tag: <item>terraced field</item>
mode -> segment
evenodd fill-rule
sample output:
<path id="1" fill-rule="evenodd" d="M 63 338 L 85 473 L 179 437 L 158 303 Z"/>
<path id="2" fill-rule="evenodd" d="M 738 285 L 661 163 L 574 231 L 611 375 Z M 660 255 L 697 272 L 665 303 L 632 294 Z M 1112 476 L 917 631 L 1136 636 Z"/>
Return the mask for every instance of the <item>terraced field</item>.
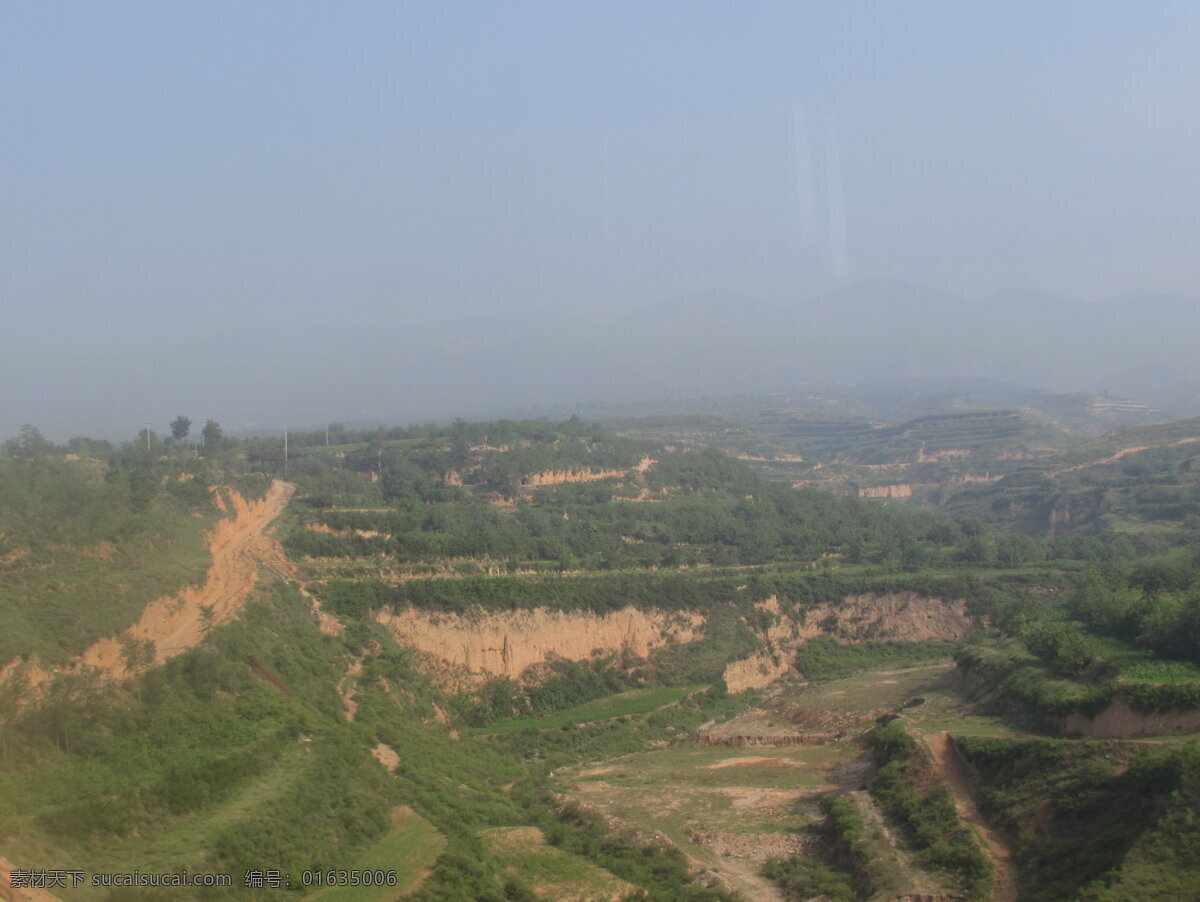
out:
<path id="1" fill-rule="evenodd" d="M 823 795 L 863 789 L 872 767 L 856 737 L 874 726 L 878 716 L 900 711 L 909 729 L 921 735 L 953 730 L 957 735 L 1008 736 L 1012 732 L 994 718 L 971 715 L 956 692 L 957 676 L 952 662 L 944 660 L 916 667 L 872 671 L 820 684 L 788 683 L 749 712 L 658 748 L 558 772 L 552 779 L 558 792 L 649 838 L 677 845 L 694 864 L 710 871 L 750 900 L 779 900 L 778 890 L 758 874 L 766 859 L 804 852 L 812 840 L 806 830 L 820 819 L 818 803 Z M 929 876 L 913 871 L 906 886 L 929 890 Z M 923 703 L 903 707 L 919 697 Z"/>
<path id="2" fill-rule="evenodd" d="M 481 836 L 485 845 L 498 861 L 504 873 L 529 885 L 537 897 L 565 902 L 616 902 L 634 890 L 634 886 L 581 857 L 548 845 L 539 829 L 534 827 L 502 827 L 483 831 Z"/>
<path id="3" fill-rule="evenodd" d="M 307 897 L 317 902 L 388 902 L 417 888 L 425 875 L 446 847 L 446 840 L 430 823 L 407 806 L 397 806 L 391 813 L 392 829 L 355 862 L 354 869 L 365 873 L 384 874 L 395 871 L 395 883 L 382 885 L 331 887 Z"/>

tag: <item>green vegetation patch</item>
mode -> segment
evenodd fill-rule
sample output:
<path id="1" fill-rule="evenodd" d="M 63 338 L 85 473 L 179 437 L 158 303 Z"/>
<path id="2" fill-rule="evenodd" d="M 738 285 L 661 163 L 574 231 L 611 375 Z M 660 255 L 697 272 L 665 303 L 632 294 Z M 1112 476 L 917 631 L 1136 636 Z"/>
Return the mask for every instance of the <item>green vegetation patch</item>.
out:
<path id="1" fill-rule="evenodd" d="M 496 722 L 483 727 L 469 728 L 468 733 L 475 735 L 508 733 L 526 730 L 538 730 L 557 729 L 565 726 L 590 723 L 607 719 L 642 715 L 674 703 L 691 693 L 706 688 L 702 683 L 681 687 L 657 687 L 631 690 L 611 695 L 541 717 L 526 717 Z"/>
<path id="2" fill-rule="evenodd" d="M 971 899 L 985 899 L 990 891 L 993 875 L 992 866 L 983 853 L 972 831 L 960 818 L 949 791 L 939 777 L 927 751 L 910 737 L 900 723 L 894 722 L 868 733 L 867 742 L 879 767 L 869 787 L 872 796 L 887 815 L 901 825 L 920 862 L 929 867 L 947 873 L 961 885 Z"/>
<path id="3" fill-rule="evenodd" d="M 481 832 L 482 840 L 512 884 L 525 888 L 538 898 L 556 900 L 578 899 L 617 900 L 634 891 L 634 885 L 618 878 L 584 858 L 547 844 L 541 830 L 535 827 L 502 827 Z"/>
<path id="4" fill-rule="evenodd" d="M 815 680 L 838 679 L 861 671 L 876 670 L 886 667 L 901 667 L 942 660 L 952 657 L 960 644 L 954 642 L 940 641 L 909 642 L 870 640 L 860 643 L 845 643 L 826 637 L 819 637 L 805 643 L 798 649 L 794 665 L 806 678 Z"/>
<path id="5" fill-rule="evenodd" d="M 364 852 L 348 870 L 362 874 L 371 874 L 372 885 L 330 887 L 315 894 L 312 898 L 321 902 L 388 902 L 415 889 L 446 847 L 446 840 L 433 825 L 406 806 L 398 806 L 391 811 L 391 828 L 382 838 Z M 386 875 L 384 885 L 379 885 L 375 875 Z M 395 882 L 391 883 L 391 872 L 395 872 Z"/>
<path id="6" fill-rule="evenodd" d="M 1200 834 L 1194 821 L 1199 802 L 1200 746 L 1151 746 L 1130 742 L 1103 741 L 959 739 L 959 749 L 980 775 L 981 789 L 978 798 L 983 813 L 1006 834 L 1016 854 L 1020 898 L 1036 902 L 1076 898 L 1129 899 L 1192 899 Z"/>

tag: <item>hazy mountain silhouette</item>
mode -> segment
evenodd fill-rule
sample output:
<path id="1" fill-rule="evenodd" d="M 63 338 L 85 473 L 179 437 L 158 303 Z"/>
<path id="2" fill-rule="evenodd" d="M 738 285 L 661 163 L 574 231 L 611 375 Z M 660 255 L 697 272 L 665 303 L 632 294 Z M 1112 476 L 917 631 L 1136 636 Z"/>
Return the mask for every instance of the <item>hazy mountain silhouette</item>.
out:
<path id="1" fill-rule="evenodd" d="M 335 322 L 318 330 L 285 321 L 267 332 L 234 332 L 139 352 L 47 359 L 44 372 L 0 366 L 14 402 L 5 413 L 5 435 L 29 420 L 49 429 L 121 434 L 119 423 L 165 422 L 180 411 L 196 417 L 216 416 L 230 428 L 274 428 L 336 420 L 406 420 L 486 415 L 511 408 L 794 391 L 808 383 L 915 385 L 935 379 L 949 399 L 955 384 L 994 382 L 1056 392 L 1106 393 L 1138 399 L 1175 417 L 1200 414 L 1200 300 L 1142 292 L 1093 304 L 1029 289 L 1010 288 L 977 302 L 932 288 L 888 279 L 857 283 L 789 307 L 721 290 L 666 300 L 603 324 L 578 316 L 532 312 L 414 323 L 409 321 Z"/>

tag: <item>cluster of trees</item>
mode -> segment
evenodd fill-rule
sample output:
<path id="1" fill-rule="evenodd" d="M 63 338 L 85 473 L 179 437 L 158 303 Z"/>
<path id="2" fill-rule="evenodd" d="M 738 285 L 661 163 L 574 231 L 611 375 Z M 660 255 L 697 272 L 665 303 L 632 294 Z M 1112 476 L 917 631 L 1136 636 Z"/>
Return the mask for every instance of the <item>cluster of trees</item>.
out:
<path id="1" fill-rule="evenodd" d="M 143 430 L 136 439 L 119 445 L 78 436 L 61 446 L 49 441 L 36 426 L 27 425 L 0 447 L 0 517 L 6 525 L 1 541 L 37 547 L 53 542 L 82 545 L 105 541 L 120 541 L 147 526 L 144 517 L 157 501 L 172 504 L 176 510 L 190 510 L 207 503 L 206 469 L 186 454 L 168 454 L 172 446 L 181 451 L 192 424 L 182 415 L 171 424 L 172 436 L 164 445 L 153 433 Z M 211 419 L 204 425 L 201 449 L 206 457 L 215 457 L 224 441 L 220 425 Z"/>
<path id="2" fill-rule="evenodd" d="M 1200 663 L 1200 551 L 1172 559 L 1160 559 L 1130 566 L 1093 568 L 1085 574 L 1070 598 L 1069 609 L 1072 615 L 1096 633 L 1118 638 L 1166 657 Z M 1062 653 L 1082 656 L 1086 649 L 1086 640 L 1067 636 Z"/>
<path id="3" fill-rule="evenodd" d="M 836 560 L 822 555 L 838 555 L 842 563 L 883 565 L 898 571 L 915 572 L 933 567 L 1016 567 L 1052 556 L 1069 560 L 1105 560 L 1105 550 L 1068 537 L 1050 544 L 1021 535 L 996 535 L 929 515 L 811 491 L 793 492 L 765 483 L 751 498 L 718 488 L 668 494 L 663 504 L 630 504 L 614 496 L 612 485 L 599 482 L 559 486 L 538 492 L 535 504 L 521 506 L 515 511 L 500 510 L 457 488 L 457 500 L 398 500 L 389 513 L 327 512 L 318 521 L 344 535 L 295 529 L 286 540 L 291 554 L 319 558 L 358 558 L 380 555 L 403 562 L 482 557 L 523 566 L 599 570 L 710 565 L 718 567 L 786 561 Z M 379 534 L 363 538 L 361 531 Z"/>
<path id="4" fill-rule="evenodd" d="M 36 549 L 53 543 L 81 546 L 103 541 L 118 542 L 147 528 L 154 504 L 160 503 L 177 512 L 191 510 L 208 501 L 202 478 L 180 481 L 179 476 L 203 476 L 194 461 L 166 460 L 136 441 L 114 448 L 111 444 L 75 438 L 66 446 L 57 446 L 45 439 L 35 427 L 25 427 L 18 437 L 6 443 L 0 459 L 0 519 L 6 524 L 2 541 Z"/>
<path id="5" fill-rule="evenodd" d="M 379 472 L 380 497 L 394 509 L 387 513 L 324 512 L 319 521 L 336 530 L 379 533 L 371 538 L 296 530 L 288 538 L 289 551 L 298 556 L 349 558 L 380 555 L 407 562 L 459 557 L 550 563 L 564 569 L 610 569 L 707 565 L 722 566 L 820 558 L 824 554 L 839 554 L 849 563 L 881 563 L 912 572 L 936 565 L 1017 566 L 1055 554 L 1070 556 L 1103 552 L 1066 539 L 1050 544 L 1019 534 L 992 535 L 976 521 L 957 522 L 943 517 L 810 490 L 798 491 L 763 479 L 744 464 L 712 449 L 697 453 L 654 451 L 656 462 L 638 481 L 618 478 L 541 487 L 513 512 L 486 503 L 487 492 L 517 484 L 527 475 L 545 469 L 618 469 L 632 466 L 648 448 L 617 438 L 600 440 L 594 432 L 587 439 L 561 436 L 551 445 L 526 444 L 491 453 L 470 477 L 477 482 L 467 487 L 446 484 L 446 452 L 439 446 L 364 448 L 346 454 L 346 468 Z M 307 487 L 310 475 L 323 499 L 326 486 L 313 458 L 296 476 Z M 662 503 L 630 503 L 644 489 Z"/>

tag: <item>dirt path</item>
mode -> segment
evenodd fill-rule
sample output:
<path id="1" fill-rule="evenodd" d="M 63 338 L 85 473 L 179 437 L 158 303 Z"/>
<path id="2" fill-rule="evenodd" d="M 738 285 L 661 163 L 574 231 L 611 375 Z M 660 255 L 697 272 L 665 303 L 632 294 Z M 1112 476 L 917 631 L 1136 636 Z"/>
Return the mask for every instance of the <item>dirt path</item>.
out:
<path id="1" fill-rule="evenodd" d="M 719 873 L 749 902 L 785 902 L 782 892 L 778 886 L 759 873 L 763 862 L 728 858 L 721 858 Z"/>
<path id="2" fill-rule="evenodd" d="M 951 747 L 948 732 L 926 734 L 924 739 L 945 779 L 960 815 L 975 827 L 982 841 L 982 849 L 994 866 L 995 878 L 991 897 L 994 902 L 1017 902 L 1015 872 L 1010 851 L 982 816 L 970 791 L 966 765 L 955 748 Z"/>
<path id="3" fill-rule="evenodd" d="M 211 559 L 204 585 L 198 589 L 186 589 L 174 597 L 164 597 L 149 604 L 138 621 L 124 634 L 138 640 L 152 640 L 155 648 L 154 664 L 159 664 L 199 644 L 210 629 L 236 615 L 256 583 L 259 563 L 284 571 L 289 568 L 279 542 L 265 535 L 265 529 L 283 510 L 295 490 L 295 486 L 275 479 L 263 499 L 248 504 L 237 491 L 227 490 L 227 496 L 235 512 L 234 517 L 220 520 L 206 536 Z M 127 675 L 118 639 L 106 638 L 97 642 L 83 654 L 81 662 L 118 677 Z"/>
<path id="4" fill-rule="evenodd" d="M 1101 459 L 1071 466 L 1056 470 L 1050 471 L 1049 476 L 1055 476 L 1069 472 L 1073 472 L 1084 468 L 1100 466 L 1116 462 L 1128 455 L 1158 447 L 1173 447 L 1189 443 L 1200 442 L 1200 437 L 1187 437 L 1165 445 L 1136 446 L 1124 448 L 1109 456 Z"/>
<path id="5" fill-rule="evenodd" d="M 355 680 L 362 672 L 365 656 L 360 656 L 348 667 L 338 685 L 339 694 L 341 698 L 344 718 L 348 722 L 353 722 L 356 716 L 357 705 L 354 699 L 357 687 Z"/>
<path id="6" fill-rule="evenodd" d="M 695 872 L 710 872 L 720 877 L 725 884 L 725 888 L 736 890 L 747 902 L 785 902 L 782 891 L 777 885 L 760 874 L 761 862 L 718 857 L 719 864 L 693 854 L 685 845 L 666 839 L 672 846 L 682 853 Z M 695 844 L 689 844 L 711 855 L 712 853 Z"/>
<path id="7" fill-rule="evenodd" d="M 199 644 L 210 629 L 237 615 L 256 583 L 260 563 L 286 575 L 293 572 L 278 541 L 265 535 L 265 529 L 283 510 L 294 491 L 294 485 L 276 479 L 263 499 L 249 503 L 233 489 L 225 489 L 226 500 L 214 501 L 221 508 L 233 507 L 234 516 L 221 519 L 205 534 L 210 560 L 204 584 L 198 588 L 187 587 L 177 594 L 156 599 L 147 605 L 137 622 L 118 636 L 101 638 L 63 670 L 94 668 L 112 678 L 123 679 L 151 664 L 157 665 Z M 127 668 L 121 645 L 130 639 L 153 643 L 153 658 L 143 662 L 143 667 Z M 54 674 L 32 664 L 24 667 L 26 681 L 34 688 L 48 681 Z"/>

